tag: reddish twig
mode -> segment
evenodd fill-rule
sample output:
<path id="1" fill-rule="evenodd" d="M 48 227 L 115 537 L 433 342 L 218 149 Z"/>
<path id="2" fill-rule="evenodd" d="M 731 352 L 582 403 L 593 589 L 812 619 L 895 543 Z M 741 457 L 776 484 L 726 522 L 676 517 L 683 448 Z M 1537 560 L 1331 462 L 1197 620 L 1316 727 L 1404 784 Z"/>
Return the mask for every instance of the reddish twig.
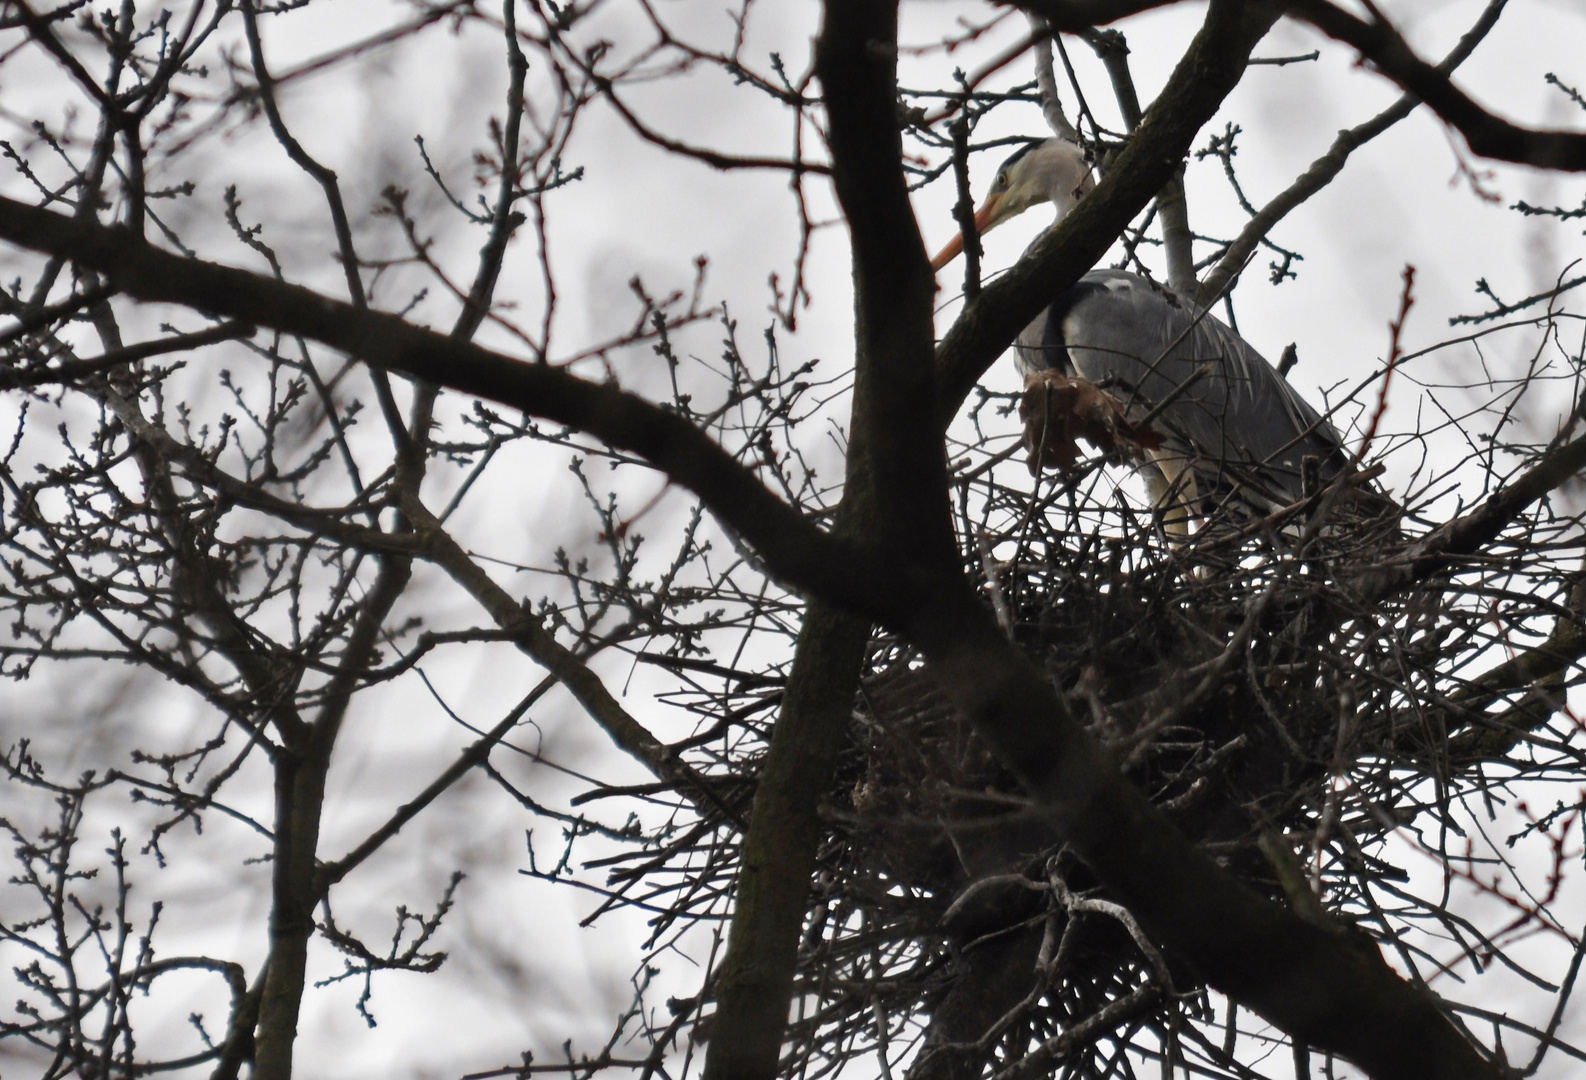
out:
<path id="1" fill-rule="evenodd" d="M 1406 264 L 1402 277 L 1403 285 L 1397 317 L 1390 324 L 1390 350 L 1386 369 L 1372 416 L 1360 446 L 1355 455 L 1355 466 L 1359 465 L 1364 459 L 1377 433 L 1380 421 L 1387 408 L 1387 397 L 1396 365 L 1403 355 L 1401 340 L 1402 331 L 1410 308 L 1414 305 L 1413 286 L 1416 271 L 1414 265 Z"/>

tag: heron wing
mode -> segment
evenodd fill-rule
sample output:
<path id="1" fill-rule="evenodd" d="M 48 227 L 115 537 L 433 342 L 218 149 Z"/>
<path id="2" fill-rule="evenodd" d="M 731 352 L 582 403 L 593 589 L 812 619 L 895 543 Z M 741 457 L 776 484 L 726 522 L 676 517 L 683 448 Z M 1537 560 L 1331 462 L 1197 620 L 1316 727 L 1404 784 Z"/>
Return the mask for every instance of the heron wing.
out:
<path id="1" fill-rule="evenodd" d="M 1122 401 L 1136 421 L 1167 400 L 1153 422 L 1184 443 L 1180 450 L 1215 488 L 1240 487 L 1259 490 L 1263 501 L 1289 502 L 1300 496 L 1302 460 L 1307 456 L 1317 457 L 1323 478 L 1330 478 L 1348 466 L 1339 435 L 1258 352 L 1223 323 L 1171 291 L 1122 270 L 1093 271 L 1058 298 L 1021 334 L 1017 343 L 1019 364 L 1026 373 L 1054 368 L 1083 377 Z M 1207 374 L 1194 378 L 1202 365 L 1211 365 Z"/>

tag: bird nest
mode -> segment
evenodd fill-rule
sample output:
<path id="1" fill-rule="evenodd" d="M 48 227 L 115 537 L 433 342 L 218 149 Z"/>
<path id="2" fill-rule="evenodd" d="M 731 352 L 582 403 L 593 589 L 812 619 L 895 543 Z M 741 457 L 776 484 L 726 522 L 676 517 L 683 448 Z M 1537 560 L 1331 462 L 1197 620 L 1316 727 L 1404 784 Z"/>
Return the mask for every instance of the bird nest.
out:
<path id="1" fill-rule="evenodd" d="M 1211 520 L 1189 542 L 1168 543 L 1160 525 L 1083 474 L 1066 476 L 1033 505 L 1027 492 L 988 489 L 980 522 L 964 524 L 965 553 L 1004 629 L 1043 670 L 1069 710 L 1110 751 L 1120 767 L 1188 836 L 1259 891 L 1302 908 L 1318 897 L 1337 918 L 1353 922 L 1369 909 L 1371 884 L 1400 874 L 1374 854 L 1383 834 L 1426 809 L 1415 777 L 1471 778 L 1495 747 L 1491 723 L 1449 707 L 1465 691 L 1464 669 L 1492 639 L 1479 631 L 1484 607 L 1449 577 L 1397 596 L 1369 596 L 1368 585 L 1407 550 L 1398 517 L 1383 499 L 1343 499 L 1328 491 L 1266 520 Z M 1203 1066 L 1239 1072 L 1222 1048 L 1201 1035 L 1213 1002 L 1175 957 L 1161 955 L 1057 836 L 903 642 L 877 638 L 854 713 L 854 739 L 826 808 L 827 825 L 799 970 L 805 1013 L 786 1065 L 813 1077 L 868 1049 L 895 1059 L 914 1049 L 910 1078 L 1039 1075 L 1065 1063 L 1074 1075 L 1104 1075 L 1124 1046 L 1156 1057 L 1169 1043 L 1191 1040 Z M 1551 702 L 1512 702 L 1507 746 L 1553 712 Z"/>
<path id="2" fill-rule="evenodd" d="M 1041 667 L 1068 711 L 1190 839 L 1260 892 L 1391 940 L 1416 919 L 1452 919 L 1436 902 L 1403 894 L 1393 917 L 1384 916 L 1372 889 L 1405 876 L 1383 858 L 1382 837 L 1405 822 L 1446 810 L 1450 791 L 1491 783 L 1482 765 L 1544 735 L 1566 683 L 1494 679 L 1492 648 L 1545 650 L 1564 628 L 1578 634 L 1581 588 L 1562 522 L 1544 504 L 1474 562 L 1390 591 L 1379 585 L 1412 545 L 1384 498 L 1350 499 L 1348 478 L 1266 518 L 1226 516 L 1205 521 L 1188 540 L 1169 541 L 1159 517 L 1120 495 L 1102 460 L 1025 485 L 1003 485 L 984 455 L 957 470 L 961 556 L 1006 633 Z M 852 715 L 852 737 L 821 810 L 826 825 L 806 917 L 784 1074 L 819 1078 L 868 1053 L 908 1065 L 910 1080 L 1043 1074 L 1108 1075 L 1120 1054 L 1192 1055 L 1203 1072 L 1254 1075 L 1205 1032 L 1218 1005 L 1174 955 L 1160 953 L 1029 802 L 905 641 L 875 636 Z M 694 706 L 713 731 L 738 731 L 735 744 L 689 761 L 713 786 L 715 806 L 613 875 L 613 884 L 681 898 L 655 919 L 657 934 L 691 919 L 719 918 L 739 864 L 735 834 L 748 807 L 781 685 L 774 679 L 732 682 Z M 1502 627 L 1493 624 L 1493 593 L 1509 602 Z"/>

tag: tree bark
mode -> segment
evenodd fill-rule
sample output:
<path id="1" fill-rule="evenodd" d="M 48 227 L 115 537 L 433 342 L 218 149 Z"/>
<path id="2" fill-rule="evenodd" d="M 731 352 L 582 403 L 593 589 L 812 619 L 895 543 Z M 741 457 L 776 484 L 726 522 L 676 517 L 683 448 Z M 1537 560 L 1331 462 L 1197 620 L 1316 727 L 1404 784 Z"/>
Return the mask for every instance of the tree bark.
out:
<path id="1" fill-rule="evenodd" d="M 786 693 L 754 799 L 749 828 L 743 842 L 729 943 L 716 984 L 716 1009 L 705 1069 L 706 1080 L 746 1080 L 775 1077 L 788 1016 L 798 951 L 818 845 L 825 828 L 817 813 L 819 801 L 830 792 L 837 758 L 848 741 L 849 724 L 870 629 L 869 621 L 816 601 L 808 605 L 800 631 Z"/>

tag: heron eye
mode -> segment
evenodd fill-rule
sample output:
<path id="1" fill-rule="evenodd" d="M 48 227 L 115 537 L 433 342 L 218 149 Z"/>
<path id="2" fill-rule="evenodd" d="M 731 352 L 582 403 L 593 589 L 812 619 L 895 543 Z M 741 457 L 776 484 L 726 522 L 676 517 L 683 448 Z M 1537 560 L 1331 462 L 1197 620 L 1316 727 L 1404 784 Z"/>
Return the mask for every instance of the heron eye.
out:
<path id="1" fill-rule="evenodd" d="M 1005 171 L 999 174 L 995 182 L 995 186 L 1002 188 L 1008 187 L 1009 183 L 1009 174 Z"/>

